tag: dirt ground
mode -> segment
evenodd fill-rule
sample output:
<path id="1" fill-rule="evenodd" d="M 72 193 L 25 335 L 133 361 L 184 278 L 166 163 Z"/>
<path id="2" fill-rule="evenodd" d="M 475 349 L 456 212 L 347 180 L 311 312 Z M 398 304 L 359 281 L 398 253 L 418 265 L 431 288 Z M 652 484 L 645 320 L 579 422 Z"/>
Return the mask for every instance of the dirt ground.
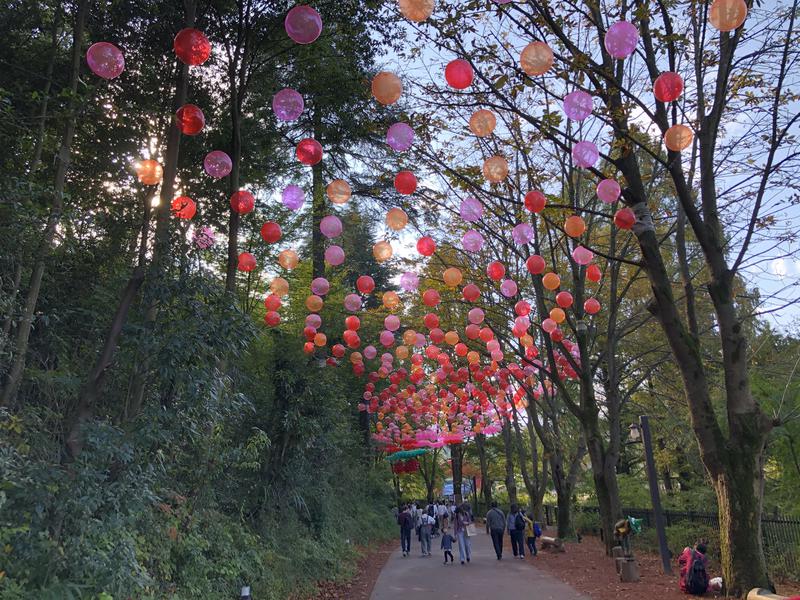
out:
<path id="1" fill-rule="evenodd" d="M 397 540 L 392 540 L 366 548 L 359 549 L 361 556 L 359 560 L 355 578 L 345 582 L 321 582 L 318 586 L 318 593 L 310 600 L 369 600 L 374 586 L 380 572 L 391 554 L 398 546 Z"/>
<path id="2" fill-rule="evenodd" d="M 676 559 L 673 565 L 674 576 L 667 576 L 661 573 L 661 561 L 659 555 L 639 550 L 636 555 L 639 564 L 641 580 L 636 583 L 621 583 L 616 573 L 612 559 L 605 556 L 602 544 L 598 538 L 584 537 L 582 543 L 567 543 L 567 552 L 563 553 L 540 552 L 536 558 L 528 560 L 595 600 L 641 600 L 642 598 L 656 600 L 686 600 L 695 596 L 688 596 L 680 591 L 677 580 L 679 570 Z M 789 596 L 800 593 L 798 586 L 777 584 L 777 593 Z M 712 577 L 720 575 L 712 570 L 709 574 Z M 703 598 L 720 597 L 716 595 Z"/>

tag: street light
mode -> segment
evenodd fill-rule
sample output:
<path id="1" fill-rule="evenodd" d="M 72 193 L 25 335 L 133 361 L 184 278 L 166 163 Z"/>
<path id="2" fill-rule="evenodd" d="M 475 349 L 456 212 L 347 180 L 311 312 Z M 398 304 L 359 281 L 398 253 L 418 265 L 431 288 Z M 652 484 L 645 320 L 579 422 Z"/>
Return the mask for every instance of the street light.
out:
<path id="1" fill-rule="evenodd" d="M 657 474 L 653 452 L 648 416 L 640 416 L 638 424 L 631 424 L 629 437 L 630 441 L 636 443 L 643 440 L 644 445 L 649 486 L 659 544 L 659 548 L 662 561 L 663 570 L 665 574 L 672 574 L 670 554 L 667 543 L 664 518 L 660 501 Z"/>

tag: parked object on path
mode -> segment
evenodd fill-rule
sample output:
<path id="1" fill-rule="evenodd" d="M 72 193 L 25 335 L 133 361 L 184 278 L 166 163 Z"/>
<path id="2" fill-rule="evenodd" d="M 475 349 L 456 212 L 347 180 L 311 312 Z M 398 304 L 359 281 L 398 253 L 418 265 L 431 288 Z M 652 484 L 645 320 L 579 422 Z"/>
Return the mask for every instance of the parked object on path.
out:
<path id="1" fill-rule="evenodd" d="M 552 552 L 567 552 L 563 542 L 560 538 L 555 538 L 548 536 L 543 536 L 540 538 L 541 542 L 541 550 L 548 550 Z"/>

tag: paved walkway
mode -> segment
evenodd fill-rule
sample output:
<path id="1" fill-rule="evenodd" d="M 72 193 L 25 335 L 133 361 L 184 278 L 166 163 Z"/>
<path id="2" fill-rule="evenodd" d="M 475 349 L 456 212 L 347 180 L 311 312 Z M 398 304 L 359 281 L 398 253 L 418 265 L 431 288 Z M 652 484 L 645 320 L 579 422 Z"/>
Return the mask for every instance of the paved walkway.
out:
<path id="1" fill-rule="evenodd" d="M 455 564 L 443 565 L 443 552 L 439 550 L 440 538 L 432 538 L 433 557 L 420 557 L 420 547 L 416 537 L 412 535 L 412 554 L 404 559 L 399 547 L 391 556 L 381 572 L 371 595 L 371 600 L 519 600 L 532 598 L 536 600 L 590 600 L 566 584 L 534 567 L 536 559 L 526 558 L 525 562 L 514 558 L 506 546 L 502 562 L 496 559 L 489 536 L 480 531 L 472 540 L 472 558 L 470 563 L 462 566 L 458 561 L 458 548 L 454 546 Z"/>

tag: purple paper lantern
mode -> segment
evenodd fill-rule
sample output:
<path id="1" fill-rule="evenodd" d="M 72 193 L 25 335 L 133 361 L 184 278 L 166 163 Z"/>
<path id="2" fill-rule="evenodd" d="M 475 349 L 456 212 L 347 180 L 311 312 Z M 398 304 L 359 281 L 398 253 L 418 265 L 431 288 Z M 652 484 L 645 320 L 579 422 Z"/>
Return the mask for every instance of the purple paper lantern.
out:
<path id="1" fill-rule="evenodd" d="M 573 160 L 578 167 L 587 168 L 594 166 L 599 158 L 599 151 L 597 147 L 594 143 L 587 141 L 581 141 L 574 145 L 572 151 L 572 156 Z"/>
<path id="2" fill-rule="evenodd" d="M 564 111 L 568 118 L 577 121 L 582 121 L 592 114 L 593 106 L 593 99 L 591 95 L 581 90 L 576 90 L 565 96 L 563 104 Z"/>
<path id="3" fill-rule="evenodd" d="M 468 230 L 462 237 L 462 246 L 465 251 L 474 253 L 480 251 L 484 243 L 484 239 L 480 232 L 473 230 Z"/>
<path id="4" fill-rule="evenodd" d="M 604 41 L 604 45 L 609 54 L 614 58 L 619 59 L 623 59 L 631 55 L 634 51 L 638 42 L 639 36 L 638 29 L 632 24 L 626 21 L 619 21 L 610 26 L 606 33 Z"/>
<path id="5" fill-rule="evenodd" d="M 419 278 L 417 274 L 412 272 L 404 272 L 400 279 L 400 285 L 403 290 L 408 292 L 417 291 L 419 284 Z"/>
<path id="6" fill-rule="evenodd" d="M 301 115 L 304 109 L 304 101 L 302 95 L 295 90 L 290 88 L 284 88 L 275 94 L 273 98 L 272 107 L 275 114 L 278 119 L 286 122 L 295 120 Z"/>
<path id="7" fill-rule="evenodd" d="M 518 287 L 515 281 L 511 279 L 506 279 L 501 283 L 500 290 L 502 295 L 509 298 L 515 296 L 518 291 Z"/>
<path id="8" fill-rule="evenodd" d="M 204 159 L 203 165 L 206 173 L 212 177 L 217 178 L 221 178 L 226 176 L 232 171 L 232 162 L 230 157 L 224 151 L 215 150 L 208 153 Z"/>
<path id="9" fill-rule="evenodd" d="M 89 47 L 86 54 L 87 64 L 92 72 L 102 78 L 110 80 L 116 78 L 123 72 L 125 64 L 123 53 L 113 44 L 106 42 L 97 42 Z"/>
<path id="10" fill-rule="evenodd" d="M 282 191 L 282 202 L 290 210 L 295 211 L 301 208 L 305 201 L 303 189 L 295 185 L 289 185 Z"/>
<path id="11" fill-rule="evenodd" d="M 534 231 L 531 225 L 524 223 L 520 223 L 513 228 L 512 233 L 512 238 L 514 243 L 521 246 L 529 243 L 533 239 Z"/>
<path id="12" fill-rule="evenodd" d="M 289 10 L 285 18 L 284 26 L 288 36 L 294 41 L 299 44 L 309 44 L 315 41 L 321 33 L 322 29 L 322 20 L 320 15 L 316 10 L 309 6 L 305 5 L 300 5 Z"/>
<path id="13" fill-rule="evenodd" d="M 414 130 L 408 125 L 406 123 L 398 122 L 389 127 L 386 137 L 387 143 L 394 151 L 403 152 L 411 148 L 414 138 Z"/>
<path id="14" fill-rule="evenodd" d="M 604 203 L 611 204 L 618 200 L 621 193 L 621 189 L 619 183 L 612 179 L 604 179 L 598 183 L 596 190 L 598 198 Z"/>
<path id="15" fill-rule="evenodd" d="M 329 292 L 330 288 L 330 284 L 327 279 L 323 277 L 319 277 L 312 280 L 311 285 L 311 289 L 312 293 L 318 296 L 324 296 Z"/>
<path id="16" fill-rule="evenodd" d="M 361 310 L 362 306 L 362 301 L 361 297 L 357 294 L 347 294 L 344 299 L 344 306 L 347 311 L 352 312 L 357 312 Z"/>
<path id="17" fill-rule="evenodd" d="M 482 204 L 476 199 L 470 196 L 464 199 L 461 204 L 459 209 L 459 213 L 462 219 L 469 222 L 476 222 L 481 219 L 483 212 Z"/>
<path id="18" fill-rule="evenodd" d="M 305 325 L 314 329 L 318 329 L 322 324 L 322 319 L 318 314 L 314 313 L 307 315 L 305 321 Z"/>
<path id="19" fill-rule="evenodd" d="M 326 249 L 324 256 L 325 261 L 332 266 L 339 266 L 344 263 L 345 257 L 345 252 L 340 246 L 336 245 L 332 245 Z"/>
<path id="20" fill-rule="evenodd" d="M 320 230 L 324 236 L 330 239 L 337 237 L 341 234 L 343 229 L 341 220 L 334 215 L 329 215 L 324 217 L 323 217 L 320 223 Z"/>

